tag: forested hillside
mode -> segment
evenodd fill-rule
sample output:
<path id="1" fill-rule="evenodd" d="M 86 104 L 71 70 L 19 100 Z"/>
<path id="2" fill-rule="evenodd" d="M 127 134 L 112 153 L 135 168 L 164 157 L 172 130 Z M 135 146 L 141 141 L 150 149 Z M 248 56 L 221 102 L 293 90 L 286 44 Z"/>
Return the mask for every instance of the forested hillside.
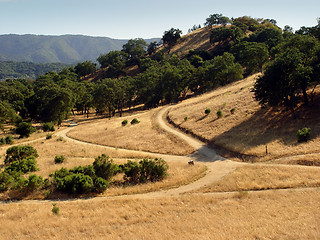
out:
<path id="1" fill-rule="evenodd" d="M 120 50 L 123 44 L 124 44 L 129 40 L 121 40 L 104 37 L 95 37 L 76 35 L 49 36 L 39 35 L 17 35 L 12 34 L 8 35 L 0 35 L 0 61 L 34 62 L 37 63 L 67 63 L 72 64 L 87 60 L 95 60 L 100 54 L 115 50 Z M 153 41 L 158 39 L 145 40 L 148 42 Z"/>
<path id="2" fill-rule="evenodd" d="M 56 63 L 38 64 L 30 62 L 1 62 L 0 60 L 0 79 L 19 79 L 17 78 L 26 79 L 35 79 L 41 75 L 51 71 L 58 72 L 59 72 L 64 68 L 68 67 L 70 65 L 61 63 Z"/>

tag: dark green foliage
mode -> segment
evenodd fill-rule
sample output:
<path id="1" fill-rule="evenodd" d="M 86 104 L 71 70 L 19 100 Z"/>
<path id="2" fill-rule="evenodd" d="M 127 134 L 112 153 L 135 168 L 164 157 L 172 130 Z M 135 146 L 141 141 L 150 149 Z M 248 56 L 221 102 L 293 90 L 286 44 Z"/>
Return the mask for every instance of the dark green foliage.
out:
<path id="1" fill-rule="evenodd" d="M 203 24 L 206 26 L 211 27 L 216 25 L 220 25 L 220 24 L 225 26 L 226 25 L 229 23 L 233 23 L 232 22 L 228 17 L 224 16 L 221 14 L 213 14 L 211 15 L 207 18 L 205 23 Z"/>
<path id="2" fill-rule="evenodd" d="M 55 164 L 59 164 L 64 162 L 65 161 L 65 157 L 62 155 L 58 155 L 60 156 L 55 156 L 54 160 Z"/>
<path id="3" fill-rule="evenodd" d="M 303 129 L 299 129 L 296 134 L 297 138 L 298 138 L 298 142 L 308 142 L 306 141 L 310 140 L 311 134 L 311 128 L 301 128 Z"/>
<path id="4" fill-rule="evenodd" d="M 6 144 L 13 144 L 13 140 L 12 136 L 9 135 L 5 137 L 5 140 Z"/>
<path id="5" fill-rule="evenodd" d="M 44 185 L 43 184 L 44 182 L 42 177 L 40 176 L 38 176 L 34 174 L 30 175 L 29 174 L 28 180 L 27 178 L 25 189 L 30 192 L 30 191 L 34 191 L 40 187 Z"/>
<path id="6" fill-rule="evenodd" d="M 181 38 L 182 31 L 180 29 L 176 29 L 172 28 L 169 30 L 164 32 L 164 34 L 162 38 L 163 43 L 167 45 L 168 47 L 168 52 L 170 52 L 170 49 L 175 45 L 179 38 Z"/>
<path id="7" fill-rule="evenodd" d="M 222 43 L 220 44 L 228 43 L 235 44 L 233 43 L 238 43 L 244 36 L 244 34 L 242 30 L 236 26 L 232 26 L 230 27 L 221 27 L 213 29 L 210 36 L 210 43 L 214 45 L 216 43 Z"/>
<path id="8" fill-rule="evenodd" d="M 231 114 L 234 114 L 236 110 L 235 108 L 232 108 L 230 111 Z"/>
<path id="9" fill-rule="evenodd" d="M 25 146 L 14 146 L 10 148 L 8 148 L 6 152 L 5 163 L 6 164 L 10 163 L 14 161 L 19 161 L 21 160 L 32 156 L 36 158 L 38 155 L 37 150 L 31 146 L 27 145 Z"/>
<path id="10" fill-rule="evenodd" d="M 85 193 L 90 193 L 93 189 L 94 186 L 92 178 L 90 176 L 79 173 L 80 174 L 70 174 L 60 179 L 55 179 L 56 188 L 61 191 L 68 193 L 80 193 L 78 194 Z"/>
<path id="11" fill-rule="evenodd" d="M 121 126 L 126 126 L 128 124 L 128 120 L 123 120 L 121 124 L 123 125 Z"/>
<path id="12" fill-rule="evenodd" d="M 211 109 L 207 108 L 206 110 L 205 108 L 205 114 L 208 115 L 211 113 Z"/>
<path id="13" fill-rule="evenodd" d="M 37 130 L 32 126 L 32 124 L 28 122 L 22 122 L 20 123 L 19 123 L 16 129 L 16 133 L 20 135 L 19 137 L 21 138 L 28 137 L 34 132 Z"/>
<path id="14" fill-rule="evenodd" d="M 53 135 L 50 133 L 49 132 L 46 136 L 46 138 L 47 140 L 52 138 Z"/>
<path id="15" fill-rule="evenodd" d="M 106 180 L 110 180 L 112 177 L 118 173 L 120 169 L 119 169 L 118 165 L 114 164 L 112 159 L 108 159 L 110 158 L 104 154 L 101 154 L 103 155 L 97 157 L 94 162 L 93 165 L 94 170 L 97 177 L 100 177 Z"/>
<path id="16" fill-rule="evenodd" d="M 218 118 L 222 118 L 223 117 L 223 113 L 222 110 L 218 110 L 217 112 L 217 116 Z"/>
<path id="17" fill-rule="evenodd" d="M 95 191 L 99 192 L 100 193 L 104 192 L 108 187 L 109 183 L 108 185 L 108 181 L 100 177 L 99 177 L 95 179 L 94 183 L 94 187 Z"/>
<path id="18" fill-rule="evenodd" d="M 5 168 L 5 172 L 11 173 L 12 172 L 20 172 L 24 174 L 29 172 L 33 172 L 38 170 L 36 160 L 34 156 L 30 156 L 26 158 L 21 160 L 17 160 L 10 163 L 10 165 Z"/>
<path id="19" fill-rule="evenodd" d="M 60 209 L 55 203 L 51 205 L 53 206 L 52 209 L 52 213 L 55 215 L 59 215 L 60 211 Z"/>
<path id="20" fill-rule="evenodd" d="M 0 192 L 4 192 L 4 191 L 8 190 L 11 183 L 14 182 L 14 178 L 7 172 L 1 172 L 0 175 Z"/>
<path id="21" fill-rule="evenodd" d="M 96 179 L 97 177 L 93 166 L 92 165 L 89 165 L 85 166 L 79 166 L 74 168 L 68 171 L 71 173 L 77 174 L 79 173 L 90 176 L 92 179 Z"/>
<path id="22" fill-rule="evenodd" d="M 0 138 L 0 145 L 9 144 L 13 144 L 13 139 L 11 135 L 9 135 L 4 138 Z"/>
<path id="23" fill-rule="evenodd" d="M 132 125 L 137 124 L 141 122 L 137 119 L 136 118 L 132 119 L 130 123 L 131 123 Z"/>
<path id="24" fill-rule="evenodd" d="M 75 67 L 75 73 L 80 77 L 82 77 L 90 74 L 96 71 L 96 65 L 90 61 L 84 61 L 86 62 L 78 63 Z"/>
<path id="25" fill-rule="evenodd" d="M 138 183 L 142 183 L 150 181 L 153 182 L 162 180 L 167 174 L 168 166 L 166 162 L 162 159 L 143 159 L 138 163 L 133 161 L 129 161 L 125 164 L 123 165 L 124 179 L 125 181 L 136 184 Z"/>
<path id="26" fill-rule="evenodd" d="M 46 123 L 42 123 L 42 130 L 45 132 L 51 131 L 55 131 L 54 123 L 52 122 L 44 122 Z"/>
<path id="27" fill-rule="evenodd" d="M 135 161 L 128 160 L 126 164 L 123 165 L 124 179 L 126 181 L 132 183 L 139 183 L 141 172 L 141 170 L 139 164 Z"/>

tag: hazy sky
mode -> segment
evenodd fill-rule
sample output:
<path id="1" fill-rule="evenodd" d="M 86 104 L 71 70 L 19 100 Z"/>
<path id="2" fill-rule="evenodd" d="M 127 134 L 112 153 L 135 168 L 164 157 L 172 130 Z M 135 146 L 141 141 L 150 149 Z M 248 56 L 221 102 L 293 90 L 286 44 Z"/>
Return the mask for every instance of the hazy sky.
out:
<path id="1" fill-rule="evenodd" d="M 272 0 L 264 1 L 242 0 L 215 1 L 213 0 L 162 0 L 158 1 L 148 0 L 0 0 L 0 34 L 36 34 L 51 35 L 78 34 L 96 36 L 104 36 L 121 39 L 162 37 L 164 31 L 168 30 L 172 27 L 181 29 L 184 34 L 195 24 L 203 24 L 209 15 L 215 13 L 221 13 L 226 16 L 230 17 L 249 16 L 256 18 L 271 18 L 277 20 L 278 24 L 282 29 L 284 25 L 289 25 L 296 30 L 303 26 L 315 26 L 317 23 L 316 19 L 320 16 L 320 0 Z"/>

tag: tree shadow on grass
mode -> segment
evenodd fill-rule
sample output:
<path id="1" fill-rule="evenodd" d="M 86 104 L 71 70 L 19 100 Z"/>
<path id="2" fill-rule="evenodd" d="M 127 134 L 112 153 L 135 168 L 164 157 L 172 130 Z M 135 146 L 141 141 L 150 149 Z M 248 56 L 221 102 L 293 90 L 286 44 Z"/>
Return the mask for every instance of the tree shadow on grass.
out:
<path id="1" fill-rule="evenodd" d="M 275 108 L 261 109 L 256 112 L 249 118 L 238 125 L 210 140 L 210 144 L 220 143 L 223 142 L 232 147 L 233 142 L 237 149 L 244 149 L 249 150 L 260 145 L 267 145 L 272 142 L 277 140 L 287 146 L 293 146 L 298 145 L 296 134 L 298 129 L 310 126 L 312 133 L 311 139 L 317 138 L 320 134 L 320 97 L 317 101 L 311 106 L 300 106 L 296 108 L 297 119 L 292 118 L 290 111 L 287 111 L 283 108 Z M 227 122 L 227 117 L 225 119 Z"/>

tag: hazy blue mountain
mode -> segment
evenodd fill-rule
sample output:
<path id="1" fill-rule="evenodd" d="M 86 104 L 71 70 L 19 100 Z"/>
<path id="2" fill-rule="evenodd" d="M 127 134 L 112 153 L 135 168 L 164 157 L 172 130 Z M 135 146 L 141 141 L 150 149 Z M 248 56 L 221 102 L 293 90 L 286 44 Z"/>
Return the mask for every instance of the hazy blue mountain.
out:
<path id="1" fill-rule="evenodd" d="M 44 35 L 20 35 L 11 34 L 7 35 L 0 35 L 0 61 L 7 61 L 43 63 L 69 63 L 69 64 L 81 62 L 88 60 L 95 60 L 100 54 L 104 54 L 114 50 L 121 50 L 123 45 L 129 40 L 123 40 L 113 39 L 106 37 L 94 37 L 79 35 L 46 36 Z M 159 41 L 159 39 L 146 39 L 147 43 L 154 41 Z"/>

